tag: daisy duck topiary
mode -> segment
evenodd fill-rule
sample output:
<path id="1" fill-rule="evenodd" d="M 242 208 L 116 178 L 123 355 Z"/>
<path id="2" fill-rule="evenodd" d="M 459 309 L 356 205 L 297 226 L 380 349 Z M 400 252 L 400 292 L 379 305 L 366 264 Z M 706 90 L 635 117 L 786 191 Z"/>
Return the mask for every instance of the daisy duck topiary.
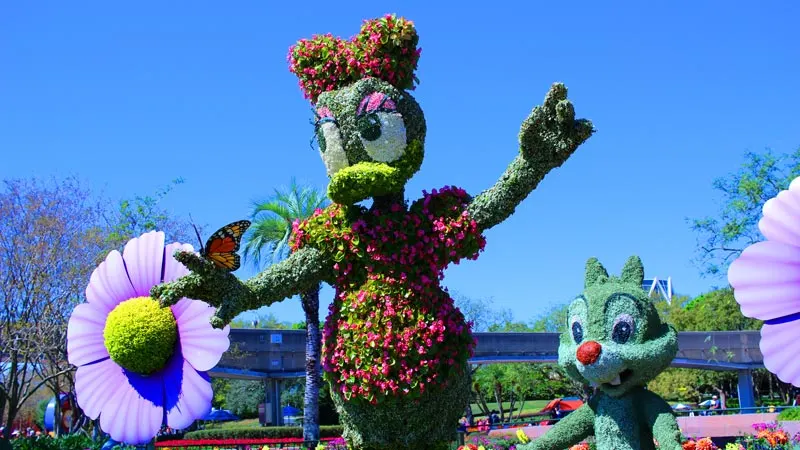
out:
<path id="1" fill-rule="evenodd" d="M 289 52 L 290 70 L 298 76 L 303 93 L 313 104 L 319 150 L 329 177 L 328 193 L 333 205 L 294 225 L 290 257 L 244 282 L 195 255 L 184 251 L 175 256 L 194 272 L 178 281 L 157 287 L 152 293 L 168 305 L 183 297 L 204 299 L 218 308 L 213 324 L 221 327 L 241 312 L 265 306 L 297 294 L 324 281 L 337 289 L 323 332 L 323 366 L 350 445 L 361 449 L 430 448 L 446 447 L 455 436 L 456 424 L 469 398 L 467 361 L 475 345 L 468 323 L 441 284 L 445 268 L 465 258 L 475 259 L 486 243 L 482 232 L 507 219 L 550 170 L 563 164 L 594 131 L 589 120 L 576 120 L 565 86 L 556 83 L 521 126 L 519 153 L 495 186 L 474 197 L 457 187 L 448 186 L 423 193 L 423 197 L 408 204 L 403 186 L 419 170 L 423 160 L 426 126 L 422 109 L 409 92 L 415 85 L 414 73 L 420 53 L 416 31 L 411 21 L 391 15 L 365 22 L 358 35 L 347 41 L 327 35 L 299 41 Z M 360 202 L 372 199 L 369 207 Z"/>
<path id="2" fill-rule="evenodd" d="M 655 450 L 654 440 L 658 442 L 660 450 L 681 450 L 681 433 L 671 408 L 661 397 L 645 388 L 646 384 L 670 365 L 678 350 L 676 330 L 661 320 L 655 307 L 642 288 L 644 270 L 640 259 L 634 256 L 628 259 L 620 277 L 611 277 L 595 257 L 587 261 L 584 292 L 569 305 L 567 329 L 560 337 L 559 363 L 573 380 L 598 387 L 596 393 L 581 407 L 564 418 L 540 438 L 516 448 L 523 450 L 562 450 L 594 435 L 598 450 Z"/>

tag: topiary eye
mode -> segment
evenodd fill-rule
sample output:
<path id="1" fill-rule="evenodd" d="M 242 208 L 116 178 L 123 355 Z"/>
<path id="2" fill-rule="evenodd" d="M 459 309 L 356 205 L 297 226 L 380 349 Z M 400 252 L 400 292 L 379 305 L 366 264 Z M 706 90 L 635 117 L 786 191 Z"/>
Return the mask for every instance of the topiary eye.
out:
<path id="1" fill-rule="evenodd" d="M 635 330 L 635 322 L 632 316 L 625 314 L 620 314 L 615 320 L 612 329 L 612 333 L 611 337 L 613 341 L 619 344 L 624 344 L 628 342 Z"/>
<path id="2" fill-rule="evenodd" d="M 384 93 L 378 92 L 373 92 L 362 99 L 356 111 L 356 127 L 365 150 L 369 157 L 376 161 L 388 163 L 399 159 L 403 154 L 407 145 L 407 140 L 405 124 L 402 115 L 398 112 L 396 103 Z"/>
<path id="3" fill-rule="evenodd" d="M 584 336 L 584 331 L 580 320 L 576 318 L 572 320 L 571 327 L 571 332 L 573 339 L 576 344 L 580 344 L 583 340 Z"/>
<path id="4" fill-rule="evenodd" d="M 367 141 L 374 141 L 381 137 L 381 123 L 380 119 L 376 113 L 369 113 L 359 118 L 357 122 L 358 131 L 362 138 Z"/>

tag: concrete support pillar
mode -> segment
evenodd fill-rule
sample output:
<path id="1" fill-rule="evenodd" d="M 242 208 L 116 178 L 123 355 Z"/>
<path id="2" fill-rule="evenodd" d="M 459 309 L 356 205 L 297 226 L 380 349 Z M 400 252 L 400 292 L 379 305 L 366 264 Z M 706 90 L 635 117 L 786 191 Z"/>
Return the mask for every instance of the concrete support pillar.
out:
<path id="1" fill-rule="evenodd" d="M 754 390 L 752 374 L 752 369 L 738 370 L 738 393 L 740 405 L 740 408 L 755 408 Z M 742 413 L 751 413 L 756 412 L 752 409 L 742 411 Z"/>
<path id="2" fill-rule="evenodd" d="M 282 382 L 278 379 L 270 379 L 267 387 L 268 395 L 271 399 L 272 424 L 278 426 L 284 425 L 283 414 L 281 402 L 281 394 Z"/>
<path id="3" fill-rule="evenodd" d="M 264 423 L 261 425 L 272 425 L 275 420 L 272 415 L 272 396 L 270 386 L 272 386 L 271 380 L 268 378 L 264 378 Z"/>

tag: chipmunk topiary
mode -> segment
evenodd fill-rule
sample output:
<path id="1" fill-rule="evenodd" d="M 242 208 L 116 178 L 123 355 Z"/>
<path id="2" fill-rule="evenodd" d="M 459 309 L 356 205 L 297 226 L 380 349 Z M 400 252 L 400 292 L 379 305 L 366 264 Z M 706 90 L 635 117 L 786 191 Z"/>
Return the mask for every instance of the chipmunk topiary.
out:
<path id="1" fill-rule="evenodd" d="M 326 35 L 300 40 L 290 51 L 290 70 L 298 76 L 303 93 L 314 105 L 314 123 L 320 154 L 330 180 L 327 193 L 334 204 L 294 226 L 291 256 L 244 282 L 195 254 L 183 252 L 175 256 L 194 273 L 153 290 L 153 295 L 170 305 L 182 297 L 202 299 L 219 308 L 212 323 L 221 327 L 241 312 L 265 306 L 300 293 L 325 281 L 337 289 L 323 332 L 323 368 L 349 444 L 359 449 L 446 448 L 455 437 L 457 422 L 470 398 L 467 362 L 475 344 L 468 324 L 441 283 L 445 268 L 463 259 L 475 259 L 485 244 L 483 232 L 507 219 L 550 170 L 563 164 L 594 131 L 589 120 L 577 120 L 563 84 L 554 84 L 543 101 L 522 123 L 516 157 L 496 184 L 474 198 L 461 189 L 449 186 L 431 191 L 409 205 L 405 198 L 405 185 L 423 164 L 426 127 L 422 108 L 406 90 L 413 88 L 419 54 L 417 33 L 411 21 L 391 15 L 364 22 L 360 33 L 348 41 Z M 358 203 L 372 199 L 370 207 Z"/>
<path id="2" fill-rule="evenodd" d="M 584 292 L 569 305 L 568 329 L 562 334 L 559 349 L 559 363 L 574 380 L 597 387 L 597 393 L 584 405 L 564 418 L 540 438 L 516 448 L 523 450 L 562 450 L 594 435 L 598 450 L 647 450 L 655 448 L 654 439 L 658 442 L 661 450 L 681 450 L 681 433 L 671 408 L 661 397 L 645 388 L 646 384 L 670 365 L 678 350 L 676 330 L 661 320 L 655 307 L 642 288 L 644 271 L 640 258 L 633 256 L 627 261 L 619 278 L 609 276 L 605 268 L 594 257 L 587 262 Z"/>

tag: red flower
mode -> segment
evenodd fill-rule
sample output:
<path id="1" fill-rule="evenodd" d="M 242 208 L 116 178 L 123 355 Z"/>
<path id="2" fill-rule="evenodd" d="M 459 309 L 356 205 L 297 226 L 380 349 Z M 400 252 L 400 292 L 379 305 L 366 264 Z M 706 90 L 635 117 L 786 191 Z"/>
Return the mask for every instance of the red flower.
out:
<path id="1" fill-rule="evenodd" d="M 702 438 L 697 441 L 695 447 L 696 450 L 716 450 L 717 448 L 711 440 L 710 438 Z"/>

